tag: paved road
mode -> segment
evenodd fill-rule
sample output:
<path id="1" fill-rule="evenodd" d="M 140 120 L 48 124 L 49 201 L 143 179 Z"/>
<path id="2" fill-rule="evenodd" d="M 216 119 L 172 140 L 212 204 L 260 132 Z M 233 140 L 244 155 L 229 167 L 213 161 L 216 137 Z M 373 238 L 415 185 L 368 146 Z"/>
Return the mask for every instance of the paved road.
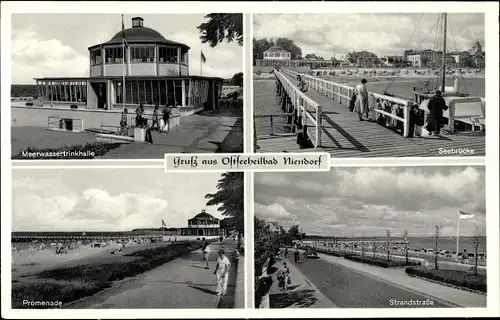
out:
<path id="1" fill-rule="evenodd" d="M 121 308 L 221 308 L 234 308 L 234 295 L 236 276 L 235 263 L 233 263 L 229 272 L 228 294 L 221 298 L 216 295 L 216 282 L 213 274 L 218 250 L 222 247 L 227 253 L 228 257 L 232 260 L 232 255 L 236 247 L 236 241 L 227 238 L 221 243 L 217 242 L 211 245 L 212 249 L 209 259 L 211 269 L 205 271 L 200 249 L 195 251 L 183 257 L 174 260 L 159 267 L 121 283 L 107 290 L 68 306 L 68 308 L 80 309 Z"/>
<path id="2" fill-rule="evenodd" d="M 424 295 L 403 288 L 367 275 L 358 271 L 355 271 L 344 266 L 328 262 L 322 259 L 314 260 L 304 260 L 302 257 L 300 262 L 296 264 L 292 261 L 290 263 L 295 266 L 324 294 L 337 306 L 343 308 L 388 308 L 399 307 L 391 304 L 391 299 L 399 301 L 404 301 L 417 300 L 421 301 L 432 300 Z M 447 307 L 450 305 L 433 300 L 434 304 L 425 307 Z"/>

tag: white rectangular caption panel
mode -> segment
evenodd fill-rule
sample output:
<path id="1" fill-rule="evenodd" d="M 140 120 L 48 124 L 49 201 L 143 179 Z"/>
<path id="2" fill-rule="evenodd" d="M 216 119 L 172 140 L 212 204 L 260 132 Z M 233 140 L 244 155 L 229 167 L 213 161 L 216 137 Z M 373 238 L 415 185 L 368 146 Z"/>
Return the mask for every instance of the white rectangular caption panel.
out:
<path id="1" fill-rule="evenodd" d="M 228 172 L 229 171 L 254 171 L 265 172 L 270 171 L 277 172 L 314 171 L 330 171 L 330 155 L 327 153 L 271 153 L 261 154 L 245 153 L 241 154 L 165 154 L 165 169 L 167 172 L 218 171 Z"/>

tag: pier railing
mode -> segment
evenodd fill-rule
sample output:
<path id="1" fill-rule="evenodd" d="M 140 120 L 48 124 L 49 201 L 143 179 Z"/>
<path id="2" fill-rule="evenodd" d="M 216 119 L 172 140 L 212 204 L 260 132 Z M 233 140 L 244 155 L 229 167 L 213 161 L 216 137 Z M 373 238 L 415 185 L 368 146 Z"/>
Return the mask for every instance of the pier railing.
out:
<path id="1" fill-rule="evenodd" d="M 254 115 L 254 123 L 255 137 L 260 138 L 266 136 L 276 136 L 293 135 L 295 134 L 294 129 L 296 127 L 295 122 L 295 113 L 270 113 L 268 114 L 262 114 Z M 291 123 L 284 122 L 279 120 L 288 118 L 286 117 L 291 117 L 292 119 Z M 267 134 L 262 134 L 260 129 L 267 129 Z M 260 121 L 258 125 L 256 119 L 265 120 L 269 121 L 262 121 L 263 123 L 262 125 Z M 284 133 L 282 128 L 288 129 Z"/>
<path id="2" fill-rule="evenodd" d="M 296 113 L 296 115 L 301 121 L 302 127 L 307 129 L 310 125 L 314 126 L 315 130 L 308 130 L 308 133 L 312 133 L 311 140 L 315 147 L 321 147 L 322 125 L 322 106 L 317 102 L 312 99 L 305 94 L 283 74 L 279 71 L 275 69 L 274 73 L 276 77 L 281 84 L 284 91 L 290 99 Z"/>
<path id="3" fill-rule="evenodd" d="M 372 92 L 368 92 L 371 98 L 369 102 L 370 108 L 377 115 L 376 119 L 380 115 L 398 122 L 402 122 L 402 133 L 404 137 L 410 137 L 410 102 L 407 100 Z M 313 76 L 295 72 L 287 69 L 283 69 L 282 72 L 296 78 L 298 74 L 307 83 L 309 88 L 314 90 L 326 96 L 331 99 L 336 100 L 341 104 L 344 104 L 348 108 L 354 92 L 354 87 L 349 86 L 337 83 Z M 388 112 L 380 107 L 385 105 L 390 104 L 393 111 L 401 107 L 402 114 Z"/>

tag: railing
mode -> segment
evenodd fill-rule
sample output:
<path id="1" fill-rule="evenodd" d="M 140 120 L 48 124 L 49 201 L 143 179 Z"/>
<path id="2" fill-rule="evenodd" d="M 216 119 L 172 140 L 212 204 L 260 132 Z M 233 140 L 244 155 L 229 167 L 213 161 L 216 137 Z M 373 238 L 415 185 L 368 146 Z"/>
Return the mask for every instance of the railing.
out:
<path id="1" fill-rule="evenodd" d="M 297 112 L 297 116 L 302 119 L 302 123 L 303 128 L 308 128 L 308 118 L 315 128 L 313 132 L 314 137 L 311 140 L 315 147 L 321 147 L 322 125 L 322 106 L 305 94 L 284 75 L 279 71 L 275 69 L 274 73 L 277 78 L 290 99 L 292 104 Z"/>
<path id="2" fill-rule="evenodd" d="M 294 128 L 296 127 L 295 122 L 295 113 L 271 113 L 269 114 L 264 114 L 254 115 L 254 130 L 263 128 L 261 129 L 269 128 L 269 134 L 258 134 L 255 132 L 256 137 L 269 136 L 294 134 Z M 275 127 L 289 128 L 289 132 L 281 133 L 276 133 Z M 282 119 L 288 117 L 292 117 L 291 123 L 276 122 L 275 119 Z M 256 119 L 269 119 L 269 124 L 257 125 Z"/>
<path id="3" fill-rule="evenodd" d="M 404 137 L 410 137 L 410 103 L 408 100 L 371 92 L 369 92 L 369 96 L 372 98 L 369 102 L 370 106 L 370 110 L 372 110 L 376 113 L 395 120 L 395 121 L 404 123 L 402 133 Z M 298 75 L 307 83 L 310 88 L 334 100 L 338 99 L 340 104 L 345 104 L 348 108 L 355 88 L 316 77 L 295 72 L 284 68 L 282 72 L 294 77 Z M 390 104 L 392 111 L 391 113 L 382 109 L 382 106 L 386 105 Z M 397 108 L 402 108 L 402 116 L 398 116 Z"/>

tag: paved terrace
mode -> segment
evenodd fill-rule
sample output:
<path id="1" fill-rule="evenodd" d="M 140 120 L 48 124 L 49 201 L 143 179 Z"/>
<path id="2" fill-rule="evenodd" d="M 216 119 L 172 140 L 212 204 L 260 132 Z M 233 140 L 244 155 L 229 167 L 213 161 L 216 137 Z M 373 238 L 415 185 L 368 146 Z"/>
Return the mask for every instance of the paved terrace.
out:
<path id="1" fill-rule="evenodd" d="M 405 138 L 399 134 L 374 122 L 364 121 L 360 122 L 356 113 L 349 111 L 346 104 L 341 104 L 338 98 L 334 100 L 314 90 L 310 85 L 305 94 L 322 106 L 322 115 L 321 124 L 323 128 L 321 147 L 312 149 L 302 149 L 297 145 L 295 136 L 272 136 L 258 139 L 256 152 L 328 152 L 333 157 L 409 157 L 440 156 L 439 149 L 462 148 L 474 149 L 474 156 L 485 156 L 485 134 L 480 132 L 456 133 L 447 135 L 423 137 Z M 296 79 L 288 74 L 283 73 L 292 83 L 296 83 Z M 280 104 L 277 96 L 275 104 Z M 458 154 L 452 154 L 449 156 L 461 156 Z"/>
<path id="2" fill-rule="evenodd" d="M 213 153 L 222 148 L 230 152 L 243 152 L 243 130 L 242 109 L 223 109 L 215 111 L 205 111 L 181 118 L 181 125 L 174 128 L 168 133 L 152 132 L 153 144 L 145 143 L 135 143 L 123 144 L 117 148 L 110 151 L 100 158 L 107 159 L 154 159 L 163 158 L 165 153 Z M 66 146 L 83 145 L 97 141 L 94 134 L 87 132 L 82 133 L 54 131 L 38 126 L 16 126 L 11 128 L 12 143 L 11 148 L 12 156 L 30 148 L 45 149 L 56 149 Z"/>

